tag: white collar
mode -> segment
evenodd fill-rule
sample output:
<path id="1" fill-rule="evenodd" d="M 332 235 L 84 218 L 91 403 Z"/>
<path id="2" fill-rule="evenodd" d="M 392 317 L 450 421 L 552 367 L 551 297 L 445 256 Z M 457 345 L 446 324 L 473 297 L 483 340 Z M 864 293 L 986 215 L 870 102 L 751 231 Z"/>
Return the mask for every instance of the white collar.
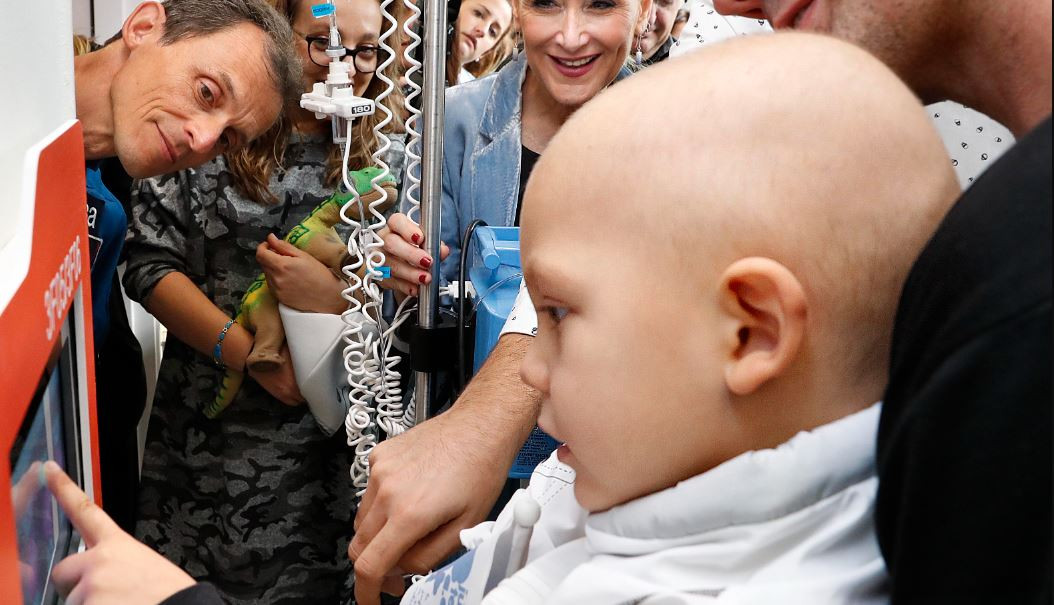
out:
<path id="1" fill-rule="evenodd" d="M 640 498 L 587 518 L 585 531 L 590 550 L 612 554 L 635 555 L 699 541 L 699 535 L 727 527 L 759 523 L 788 515 L 838 493 L 874 475 L 874 450 L 881 402 L 866 409 L 810 431 L 803 431 L 777 448 L 747 452 L 665 490 Z"/>

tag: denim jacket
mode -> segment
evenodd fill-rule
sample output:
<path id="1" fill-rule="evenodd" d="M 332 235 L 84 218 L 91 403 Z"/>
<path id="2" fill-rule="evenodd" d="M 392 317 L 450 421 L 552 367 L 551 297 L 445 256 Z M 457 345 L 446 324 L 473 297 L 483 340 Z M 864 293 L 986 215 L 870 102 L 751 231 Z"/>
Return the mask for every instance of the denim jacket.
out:
<path id="1" fill-rule="evenodd" d="M 444 128 L 444 148 L 441 240 L 450 247 L 451 253 L 441 266 L 442 283 L 456 280 L 464 230 L 473 219 L 482 219 L 490 226 L 514 226 L 519 188 L 521 151 L 521 113 L 522 87 L 527 65 L 525 54 L 521 52 L 494 75 L 466 83 L 447 89 Z M 615 80 L 628 76 L 630 71 L 623 67 Z"/>

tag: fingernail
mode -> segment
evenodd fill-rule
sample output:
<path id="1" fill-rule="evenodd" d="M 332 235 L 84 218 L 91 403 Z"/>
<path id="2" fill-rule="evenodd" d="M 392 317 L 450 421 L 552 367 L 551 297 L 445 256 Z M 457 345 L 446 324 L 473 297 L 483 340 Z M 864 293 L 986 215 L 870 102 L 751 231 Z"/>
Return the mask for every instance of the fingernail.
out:
<path id="1" fill-rule="evenodd" d="M 420 264 L 423 268 L 427 269 L 431 267 L 432 263 L 431 259 L 427 257 L 421 259 Z"/>
<path id="2" fill-rule="evenodd" d="M 40 465 L 39 468 L 38 478 L 40 487 L 47 487 L 46 474 L 46 463 Z"/>
<path id="3" fill-rule="evenodd" d="M 415 244 L 419 244 L 421 240 L 421 236 L 420 235 L 415 233 L 411 237 L 412 242 Z"/>
<path id="4" fill-rule="evenodd" d="M 420 274 L 418 279 L 419 283 L 424 284 L 425 284 L 427 279 L 428 275 L 424 273 Z"/>

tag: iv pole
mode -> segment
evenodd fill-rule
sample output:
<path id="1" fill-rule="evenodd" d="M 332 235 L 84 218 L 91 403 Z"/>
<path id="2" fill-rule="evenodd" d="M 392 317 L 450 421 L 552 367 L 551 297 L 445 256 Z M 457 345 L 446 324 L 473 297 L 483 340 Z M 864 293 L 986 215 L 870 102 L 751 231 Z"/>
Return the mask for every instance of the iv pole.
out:
<path id="1" fill-rule="evenodd" d="M 443 118 L 445 107 L 445 90 L 446 2 L 442 0 L 424 0 L 424 39 L 430 43 L 424 45 L 423 70 L 422 134 L 421 227 L 425 235 L 425 251 L 435 260 L 431 268 L 432 279 L 428 285 L 419 289 L 418 314 L 418 327 L 423 330 L 435 330 L 438 320 L 438 298 L 440 245 L 443 142 Z M 430 373 L 418 371 L 415 377 L 416 425 L 428 419 L 433 395 L 433 384 Z"/>

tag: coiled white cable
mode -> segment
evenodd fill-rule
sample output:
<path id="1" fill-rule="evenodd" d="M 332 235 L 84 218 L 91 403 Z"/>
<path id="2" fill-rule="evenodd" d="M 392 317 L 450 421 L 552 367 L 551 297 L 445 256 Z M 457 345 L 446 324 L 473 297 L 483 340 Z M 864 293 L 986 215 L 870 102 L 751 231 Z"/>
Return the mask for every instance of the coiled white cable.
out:
<path id="1" fill-rule="evenodd" d="M 386 85 L 376 100 L 376 108 L 384 113 L 384 119 L 374 126 L 374 133 L 380 143 L 371 158 L 382 171 L 371 180 L 371 186 L 380 196 L 364 209 L 361 198 L 348 177 L 352 128 L 349 120 L 342 167 L 344 186 L 353 195 L 341 210 L 341 219 L 352 227 L 347 247 L 351 261 L 342 269 L 350 284 L 342 293 L 350 307 L 342 315 L 345 325 L 342 337 L 344 342 L 343 359 L 348 382 L 350 406 L 345 421 L 348 443 L 354 453 L 350 474 L 358 497 L 365 492 L 369 476 L 369 455 L 382 435 L 393 436 L 400 434 L 412 426 L 415 418 L 415 403 L 413 399 L 403 408 L 399 372 L 395 369 L 402 357 L 391 353 L 395 330 L 413 313 L 409 298 L 401 302 L 392 325 L 384 326 L 381 317 L 382 293 L 378 283 L 385 260 L 380 232 L 387 224 L 381 209 L 388 199 L 387 191 L 379 184 L 390 176 L 390 169 L 384 158 L 392 143 L 382 130 L 392 122 L 392 113 L 381 101 L 390 95 L 395 85 L 385 72 L 397 56 L 388 43 L 398 23 L 388 9 L 394 0 L 384 0 L 380 6 L 386 25 L 378 44 L 388 54 L 374 73 Z M 418 183 L 412 165 L 406 169 L 412 183 Z M 352 219 L 347 212 L 356 207 L 360 220 Z M 416 133 L 408 122 L 411 144 Z M 421 63 L 411 60 L 412 67 L 420 68 Z M 417 208 L 417 197 L 412 197 L 411 204 Z M 421 39 L 411 33 L 416 45 Z"/>
<path id="2" fill-rule="evenodd" d="M 403 0 L 404 5 L 410 13 L 403 25 L 403 32 L 411 41 L 405 50 L 405 57 L 410 66 L 404 74 L 410 92 L 404 97 L 404 106 L 409 115 L 405 123 L 408 140 L 406 146 L 407 163 L 405 179 L 411 182 L 406 191 L 406 195 L 409 206 L 406 216 L 416 221 L 420 211 L 420 176 L 422 136 L 418 126 L 422 112 L 420 108 L 413 106 L 420 96 L 422 87 L 415 82 L 413 75 L 422 70 L 422 63 L 413 57 L 415 50 L 421 45 L 422 39 L 415 29 L 415 25 L 420 22 L 422 11 L 415 0 Z"/>

